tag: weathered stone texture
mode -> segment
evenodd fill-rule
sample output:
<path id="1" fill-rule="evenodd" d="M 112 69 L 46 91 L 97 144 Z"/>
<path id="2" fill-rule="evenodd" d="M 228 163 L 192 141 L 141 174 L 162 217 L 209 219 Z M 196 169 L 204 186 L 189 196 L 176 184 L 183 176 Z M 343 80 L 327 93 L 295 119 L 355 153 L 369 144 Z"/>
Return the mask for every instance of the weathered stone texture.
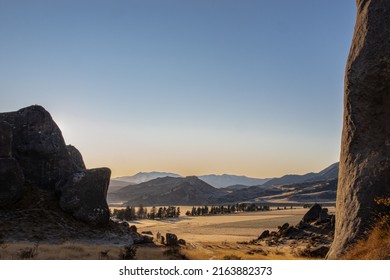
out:
<path id="1" fill-rule="evenodd" d="M 346 67 L 345 78 L 344 113 L 339 178 L 337 197 L 337 209 L 335 239 L 327 258 L 333 259 L 341 257 L 348 247 L 362 237 L 374 225 L 379 209 L 375 202 L 376 198 L 390 196 L 390 27 L 390 0 L 357 0 L 357 16 L 352 44 Z"/>
<path id="2" fill-rule="evenodd" d="M 12 143 L 13 157 L 17 159 L 23 171 L 27 183 L 35 185 L 47 190 L 54 190 L 57 183 L 78 170 L 78 169 L 73 163 L 66 147 L 62 134 L 60 130 L 50 115 L 43 107 L 35 105 L 20 110 L 16 112 L 4 113 L 0 113 L 0 119 L 9 122 L 13 128 L 13 141 Z"/>
<path id="3" fill-rule="evenodd" d="M 70 213 L 79 220 L 87 222 L 96 225 L 106 225 L 109 221 L 109 211 L 106 199 L 107 191 L 109 183 L 111 171 L 107 168 L 99 168 L 97 169 L 92 169 L 78 172 L 69 177 L 69 179 L 62 189 L 60 200 L 60 207 L 65 211 Z"/>
<path id="4" fill-rule="evenodd" d="M 106 200 L 107 192 L 111 171 L 107 168 L 86 170 L 81 153 L 75 147 L 65 144 L 61 131 L 50 115 L 42 106 L 34 105 L 20 110 L 16 112 L 0 113 L 0 207 L 9 207 L 23 195 L 24 184 L 54 192 L 59 198 L 60 207 L 71 214 L 77 219 L 95 225 L 109 225 L 109 210 Z"/>
<path id="5" fill-rule="evenodd" d="M 12 153 L 12 129 L 9 123 L 4 121 L 0 121 L 0 158 L 7 158 L 11 157 Z"/>
<path id="6" fill-rule="evenodd" d="M 20 167 L 18 163 L 15 159 L 11 158 L 0 158 L 0 209 L 5 208 L 11 206 L 20 199 L 24 192 L 24 177 Z"/>

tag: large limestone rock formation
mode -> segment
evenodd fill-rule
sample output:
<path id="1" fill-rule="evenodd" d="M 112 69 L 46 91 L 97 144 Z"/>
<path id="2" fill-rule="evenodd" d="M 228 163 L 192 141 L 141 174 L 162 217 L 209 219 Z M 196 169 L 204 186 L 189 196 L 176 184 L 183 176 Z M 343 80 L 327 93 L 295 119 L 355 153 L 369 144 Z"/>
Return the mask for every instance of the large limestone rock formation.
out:
<path id="1" fill-rule="evenodd" d="M 109 211 L 106 198 L 110 175 L 110 170 L 105 168 L 86 170 L 81 154 L 74 146 L 66 145 L 60 130 L 48 112 L 42 106 L 31 106 L 15 112 L 0 113 L 0 208 L 9 207 L 23 196 L 24 185 L 37 187 L 58 194 L 60 208 L 71 214 L 77 219 L 93 225 L 107 225 L 109 221 Z"/>
<path id="2" fill-rule="evenodd" d="M 24 190 L 24 177 L 21 169 L 18 163 L 12 156 L 12 129 L 9 123 L 5 122 L 0 122 L 0 208 L 8 207 L 20 199 L 23 194 Z"/>
<path id="3" fill-rule="evenodd" d="M 352 244 L 360 238 L 374 225 L 379 209 L 375 202 L 376 197 L 390 197 L 390 27 L 390 0 L 357 0 L 357 16 L 353 40 L 346 68 L 345 79 L 344 112 L 344 118 L 337 199 L 337 205 L 336 228 L 334 241 L 328 256 L 331 259 L 339 258 L 348 248 Z"/>
<path id="4" fill-rule="evenodd" d="M 57 183 L 62 179 L 67 177 L 79 169 L 74 165 L 66 147 L 62 134 L 60 130 L 48 112 L 42 106 L 31 106 L 15 112 L 5 113 L 0 113 L 0 119 L 10 123 L 13 129 L 13 137 L 12 148 L 14 157 L 17 159 L 23 171 L 27 183 L 36 185 L 47 190 L 54 190 Z"/>
<path id="5" fill-rule="evenodd" d="M 106 200 L 107 192 L 111 171 L 107 168 L 99 168 L 97 169 L 86 170 L 75 173 L 71 176 L 69 178 L 68 182 L 64 185 L 61 193 L 60 204 L 61 208 L 68 212 L 72 213 L 78 220 L 85 221 L 95 225 L 105 224 L 105 222 L 109 220 L 109 212 Z"/>

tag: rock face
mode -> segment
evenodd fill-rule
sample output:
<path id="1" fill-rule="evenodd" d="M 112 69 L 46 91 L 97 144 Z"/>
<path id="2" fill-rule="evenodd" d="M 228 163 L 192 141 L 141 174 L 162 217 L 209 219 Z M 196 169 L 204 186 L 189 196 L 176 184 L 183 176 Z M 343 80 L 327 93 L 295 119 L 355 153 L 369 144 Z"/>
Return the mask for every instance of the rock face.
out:
<path id="1" fill-rule="evenodd" d="M 71 159 L 73 165 L 79 170 L 85 170 L 86 168 L 81 153 L 75 147 L 71 145 L 67 145 L 66 147 Z"/>
<path id="2" fill-rule="evenodd" d="M 66 145 L 60 130 L 48 112 L 42 107 L 37 105 L 24 108 L 16 112 L 0 113 L 0 207 L 9 206 L 16 202 L 23 194 L 24 185 L 32 186 L 56 193 L 59 198 L 60 207 L 73 215 L 77 219 L 95 225 L 109 225 L 109 212 L 106 200 L 108 186 L 111 172 L 108 168 L 86 170 L 81 154 L 74 146 Z"/>
<path id="3" fill-rule="evenodd" d="M 0 119 L 9 123 L 13 129 L 13 140 L 12 145 L 13 155 L 18 161 L 23 171 L 27 183 L 35 185 L 47 190 L 54 190 L 57 183 L 78 170 L 77 166 L 74 165 L 66 147 L 62 134 L 60 130 L 48 112 L 42 106 L 31 106 L 15 112 L 0 114 Z"/>
<path id="4" fill-rule="evenodd" d="M 12 129 L 8 122 L 0 122 L 0 158 L 7 158 L 11 157 L 12 150 L 11 146 L 12 140 Z"/>
<path id="5" fill-rule="evenodd" d="M 378 207 L 375 202 L 375 198 L 386 197 L 390 196 L 390 27 L 390 0 L 357 0 L 357 16 L 352 44 L 346 67 L 345 78 L 344 113 L 338 190 L 337 195 L 337 209 L 335 238 L 327 258 L 336 259 L 342 256 L 351 244 L 363 237 L 366 231 L 375 224 L 375 219 L 378 213 Z"/>
<path id="6" fill-rule="evenodd" d="M 24 189 L 24 177 L 18 163 L 15 159 L 11 158 L 0 158 L 0 208 L 4 208 L 11 205 L 20 199 L 23 193 Z"/>
<path id="7" fill-rule="evenodd" d="M 63 187 L 61 191 L 60 206 L 63 210 L 70 213 L 79 220 L 87 222 L 96 225 L 103 225 L 107 223 L 109 219 L 109 212 L 106 200 L 107 191 L 111 172 L 109 168 L 100 168 L 98 169 L 94 169 L 77 172 L 70 176 L 68 182 Z"/>
<path id="8" fill-rule="evenodd" d="M 4 208 L 9 206 L 13 204 L 20 199 L 23 194 L 24 190 L 24 177 L 21 169 L 18 163 L 12 156 L 12 129 L 8 122 L 0 122 L 0 208 Z"/>

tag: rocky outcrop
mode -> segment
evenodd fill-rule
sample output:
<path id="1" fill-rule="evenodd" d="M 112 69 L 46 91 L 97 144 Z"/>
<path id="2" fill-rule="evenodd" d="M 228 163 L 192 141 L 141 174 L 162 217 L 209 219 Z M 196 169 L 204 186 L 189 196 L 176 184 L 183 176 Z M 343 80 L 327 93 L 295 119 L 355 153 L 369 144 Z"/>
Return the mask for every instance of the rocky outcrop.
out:
<path id="1" fill-rule="evenodd" d="M 24 177 L 18 163 L 15 159 L 11 158 L 0 158 L 0 208 L 4 208 L 12 205 L 22 197 L 24 190 Z"/>
<path id="2" fill-rule="evenodd" d="M 266 230 L 256 239 L 248 243 L 250 244 L 256 244 L 262 246 L 283 246 L 290 245 L 293 254 L 299 257 L 312 258 L 325 258 L 333 239 L 334 229 L 334 225 L 332 222 L 333 215 L 329 215 L 327 209 L 320 206 L 321 205 L 315 204 L 307 213 L 311 212 L 310 217 L 311 215 L 310 221 L 306 222 L 302 219 L 297 225 L 293 226 L 286 223 L 278 227 L 278 230 L 270 232 Z M 318 210 L 316 215 L 312 215 L 314 209 Z M 322 220 L 318 219 L 323 215 Z M 325 212 L 327 216 L 325 220 Z"/>
<path id="3" fill-rule="evenodd" d="M 13 204 L 20 199 L 23 194 L 24 190 L 24 177 L 21 169 L 18 163 L 12 156 L 12 129 L 10 125 L 6 122 L 0 122 L 0 208 L 8 207 Z"/>
<path id="4" fill-rule="evenodd" d="M 11 156 L 12 150 L 11 146 L 12 140 L 12 129 L 9 123 L 2 121 L 4 122 L 0 122 L 0 158 L 10 158 Z"/>
<path id="5" fill-rule="evenodd" d="M 79 170 L 85 170 L 86 168 L 81 154 L 76 147 L 75 147 L 71 145 L 67 145 L 66 147 L 73 165 Z"/>
<path id="6" fill-rule="evenodd" d="M 54 190 L 57 183 L 77 171 L 79 170 L 73 163 L 65 144 L 62 134 L 60 130 L 48 112 L 42 106 L 31 106 L 15 112 L 5 113 L 0 113 L 0 119 L 9 123 L 12 127 L 13 138 L 12 145 L 13 155 L 19 163 L 23 171 L 27 183 L 38 186 L 47 190 Z"/>
<path id="7" fill-rule="evenodd" d="M 77 172 L 70 176 L 68 181 L 61 190 L 60 203 L 60 207 L 65 211 L 70 213 L 79 220 L 87 222 L 96 225 L 104 225 L 108 223 L 109 217 L 109 211 L 106 199 L 107 192 L 111 171 L 107 168 L 100 168 L 98 169 L 94 169 Z"/>
<path id="8" fill-rule="evenodd" d="M 351 245 L 364 236 L 367 231 L 375 224 L 379 209 L 375 202 L 376 198 L 390 196 L 390 55 L 390 0 L 357 0 L 357 16 L 352 44 L 347 62 L 345 76 L 344 111 L 339 177 L 335 238 L 327 258 L 334 259 L 340 258 Z"/>
<path id="9" fill-rule="evenodd" d="M 106 168 L 87 170 L 83 161 L 81 154 L 75 147 L 65 144 L 61 131 L 50 115 L 43 107 L 35 105 L 20 110 L 16 112 L 0 113 L 0 207 L 9 207 L 22 197 L 24 185 L 37 187 L 56 194 L 59 199 L 59 204 L 63 210 L 70 213 L 77 219 L 93 225 L 109 225 L 109 211 L 106 199 L 111 170 Z"/>

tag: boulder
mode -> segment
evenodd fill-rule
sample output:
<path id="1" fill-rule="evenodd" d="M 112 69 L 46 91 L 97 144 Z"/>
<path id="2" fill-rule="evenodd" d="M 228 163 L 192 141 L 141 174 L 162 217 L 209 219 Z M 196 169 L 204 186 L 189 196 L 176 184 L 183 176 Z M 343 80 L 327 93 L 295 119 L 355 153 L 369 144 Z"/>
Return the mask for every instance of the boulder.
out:
<path id="1" fill-rule="evenodd" d="M 143 236 L 143 242 L 146 243 L 153 243 L 153 239 L 155 239 L 151 236 Z"/>
<path id="2" fill-rule="evenodd" d="M 75 172 L 79 170 L 72 160 L 67 149 L 61 132 L 49 113 L 41 106 L 35 105 L 20 110 L 16 112 L 0 113 L 0 122 L 6 121 L 12 126 L 12 146 L 13 156 L 18 162 L 22 170 L 25 177 L 25 182 L 47 190 L 54 190 L 57 183 Z"/>
<path id="3" fill-rule="evenodd" d="M 376 222 L 380 209 L 375 202 L 375 198 L 389 197 L 390 191 L 390 54 L 390 0 L 357 0 L 357 14 L 354 33 L 345 72 L 344 93 L 344 110 L 340 160 L 340 166 L 336 205 L 336 223 L 334 240 L 328 256 L 329 259 L 338 259 L 345 253 L 348 248 L 364 236 Z"/>
<path id="4" fill-rule="evenodd" d="M 153 243 L 153 237 L 151 236 L 146 236 L 139 234 L 137 235 L 139 236 L 133 236 L 133 240 L 134 244 L 142 244 Z"/>
<path id="5" fill-rule="evenodd" d="M 130 226 L 129 230 L 131 231 L 129 232 L 136 233 L 137 233 L 137 229 L 138 230 L 136 226 L 135 225 L 131 225 L 133 226 Z"/>
<path id="6" fill-rule="evenodd" d="M 322 208 L 322 209 L 319 215 L 317 222 L 319 223 L 323 223 L 328 222 L 329 217 L 328 213 L 328 209 L 326 208 Z"/>
<path id="7" fill-rule="evenodd" d="M 289 223 L 285 223 L 281 226 L 278 226 L 279 232 L 281 232 L 289 228 L 290 224 L 289 226 Z"/>
<path id="8" fill-rule="evenodd" d="M 6 208 L 10 206 L 19 200 L 22 196 L 24 192 L 24 177 L 21 169 L 18 163 L 15 159 L 11 158 L 0 158 L 0 208 Z"/>
<path id="9" fill-rule="evenodd" d="M 81 153 L 74 147 L 70 145 L 66 146 L 63 136 L 59 128 L 50 115 L 42 106 L 34 105 L 15 112 L 0 113 L 0 146 L 1 174 L 0 206 L 9 205 L 18 200 L 23 192 L 23 183 L 52 192 L 56 192 L 59 199 L 60 207 L 78 219 L 96 225 L 109 225 L 109 212 L 106 199 L 108 184 L 111 171 L 107 168 L 86 170 Z"/>
<path id="10" fill-rule="evenodd" d="M 3 121 L 1 122 L 0 123 L 0 158 L 10 158 L 12 154 L 12 145 L 11 147 L 12 139 L 12 129 L 9 123 L 4 121 Z"/>
<path id="11" fill-rule="evenodd" d="M 166 245 L 170 246 L 174 246 L 178 245 L 178 239 L 176 235 L 171 233 L 166 233 Z"/>
<path id="12" fill-rule="evenodd" d="M 186 241 L 183 239 L 179 239 L 178 242 L 178 244 L 186 246 L 184 245 L 186 245 Z"/>
<path id="13" fill-rule="evenodd" d="M 303 220 L 305 223 L 309 223 L 317 220 L 318 219 L 322 209 L 322 207 L 318 204 L 317 203 L 313 205 L 305 215 L 304 214 Z"/>
<path id="14" fill-rule="evenodd" d="M 111 171 L 107 168 L 97 168 L 99 169 L 94 169 L 77 172 L 70 176 L 67 182 L 61 190 L 60 197 L 60 207 L 65 211 L 70 213 L 79 220 L 95 225 L 108 225 L 110 213 L 106 200 L 107 192 Z"/>
<path id="15" fill-rule="evenodd" d="M 289 226 L 289 227 L 279 232 L 280 237 L 287 237 L 291 239 L 293 239 L 302 232 L 294 226 Z"/>
<path id="16" fill-rule="evenodd" d="M 258 238 L 258 240 L 266 238 L 270 236 L 270 231 L 268 230 L 266 230 L 262 232 Z"/>

